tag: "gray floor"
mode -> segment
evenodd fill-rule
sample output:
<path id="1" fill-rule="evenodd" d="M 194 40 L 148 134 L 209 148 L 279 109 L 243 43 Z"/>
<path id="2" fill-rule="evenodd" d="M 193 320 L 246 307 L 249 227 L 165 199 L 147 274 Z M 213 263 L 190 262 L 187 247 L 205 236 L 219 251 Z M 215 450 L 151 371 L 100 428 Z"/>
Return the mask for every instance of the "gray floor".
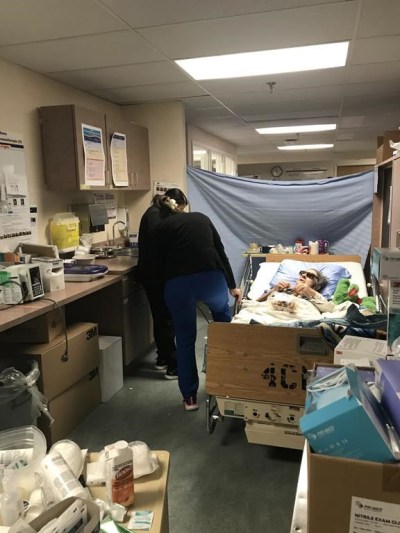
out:
<path id="1" fill-rule="evenodd" d="M 164 380 L 163 373 L 154 370 L 155 353 L 150 353 L 125 379 L 124 387 L 108 402 L 99 406 L 69 437 L 83 447 L 95 451 L 100 450 L 104 445 L 120 439 L 145 441 L 151 449 L 168 450 L 171 454 L 170 476 L 168 485 L 170 526 L 170 533 L 289 533 L 301 456 L 300 451 L 250 444 L 246 440 L 243 421 L 228 418 L 218 423 L 214 433 L 210 435 L 206 430 L 205 399 L 205 375 L 200 373 L 199 411 L 185 413 L 176 381 Z M 202 364 L 207 322 L 199 315 L 198 327 L 197 354 L 199 370 Z"/>

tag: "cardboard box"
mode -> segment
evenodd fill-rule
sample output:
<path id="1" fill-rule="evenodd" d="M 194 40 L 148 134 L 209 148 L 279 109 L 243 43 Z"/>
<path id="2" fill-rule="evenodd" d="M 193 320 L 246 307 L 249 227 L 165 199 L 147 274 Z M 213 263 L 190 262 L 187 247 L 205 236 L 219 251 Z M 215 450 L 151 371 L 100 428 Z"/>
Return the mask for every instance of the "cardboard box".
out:
<path id="1" fill-rule="evenodd" d="M 390 147 L 390 145 L 389 141 L 397 142 L 400 141 L 400 131 L 398 130 L 389 130 L 384 132 L 383 136 L 382 149 L 382 156 L 381 154 L 382 159 L 381 162 L 391 158 L 393 157 L 393 153 L 394 149 Z"/>
<path id="2" fill-rule="evenodd" d="M 6 330 L 0 334 L 0 343 L 46 343 L 52 341 L 55 337 L 63 332 L 64 326 L 65 314 L 63 308 L 57 308 L 46 313 L 38 317 L 29 320 Z"/>
<path id="3" fill-rule="evenodd" d="M 101 396 L 101 402 L 106 402 L 117 392 L 123 387 L 123 364 L 122 341 L 121 337 L 99 335 L 100 362 L 99 370 L 100 374 Z"/>
<path id="4" fill-rule="evenodd" d="M 47 417 L 41 416 L 38 421 L 38 426 L 45 435 L 49 446 L 55 442 L 68 436 L 75 428 L 79 424 L 84 420 L 93 409 L 99 405 L 101 396 L 98 369 L 95 369 L 61 394 L 49 402 L 48 407 L 50 413 L 54 419 L 54 423 L 50 425 Z"/>
<path id="5" fill-rule="evenodd" d="M 308 522 L 307 533 L 347 533 L 355 531 L 377 531 L 376 526 L 378 521 L 384 519 L 394 512 L 393 520 L 397 520 L 397 528 L 392 525 L 390 529 L 384 529 L 384 523 L 379 531 L 399 532 L 400 502 L 400 487 L 399 464 L 392 464 L 355 460 L 316 454 L 307 445 L 308 477 L 308 504 L 307 508 Z M 351 523 L 357 521 L 364 521 L 360 529 L 350 528 Z M 363 519 L 354 515 L 370 516 L 372 520 Z M 390 508 L 390 504 L 394 504 L 394 509 Z M 365 526 L 366 521 L 371 527 Z"/>
<path id="6" fill-rule="evenodd" d="M 66 346 L 64 334 L 58 336 L 47 344 L 27 345 L 17 345 L 14 351 L 21 357 L 28 357 L 38 361 L 40 372 L 40 376 L 37 384 L 39 389 L 45 396 L 47 400 L 51 400 L 70 387 L 94 368 L 99 367 L 99 349 L 97 324 L 91 323 L 78 323 L 67 327 L 68 345 L 68 356 L 64 357 Z"/>
<path id="7" fill-rule="evenodd" d="M 250 421 L 246 422 L 245 431 L 248 442 L 257 444 L 268 445 L 287 448 L 298 449 L 303 449 L 304 445 L 304 438 L 298 429 L 290 427 L 279 426 L 271 424 L 264 424 L 260 422 Z"/>
<path id="8" fill-rule="evenodd" d="M 395 460 L 386 426 L 387 419 L 378 402 L 362 379 L 359 372 L 355 368 L 343 367 L 326 377 L 313 381 L 308 387 L 305 415 L 300 420 L 300 427 L 303 434 L 310 444 L 315 452 L 331 456 L 350 457 L 372 461 L 391 462 Z"/>
<path id="9" fill-rule="evenodd" d="M 381 393 L 381 405 L 389 417 L 400 438 L 400 360 L 396 359 L 391 359 L 389 360 L 378 360 L 376 364 L 376 383 Z"/>
<path id="10" fill-rule="evenodd" d="M 400 249 L 384 248 L 376 248 L 373 249 L 372 260 L 371 273 L 378 281 L 387 279 L 390 280 L 400 280 Z"/>
<path id="11" fill-rule="evenodd" d="M 344 365 L 352 362 L 356 365 L 366 366 L 370 363 L 378 358 L 385 358 L 387 354 L 387 342 L 383 340 L 346 335 L 335 348 L 334 353 L 334 364 Z"/>
<path id="12" fill-rule="evenodd" d="M 41 529 L 52 520 L 59 517 L 63 512 L 77 500 L 77 498 L 71 497 L 56 504 L 33 520 L 28 524 L 34 531 L 38 531 Z M 100 529 L 100 509 L 97 504 L 89 500 L 81 500 L 86 503 L 87 509 L 88 523 L 78 530 L 82 533 L 97 533 Z"/>
<path id="13" fill-rule="evenodd" d="M 314 363 L 319 362 L 331 363 L 333 359 L 333 351 L 326 342 L 320 330 L 316 328 L 297 328 L 239 324 L 220 323 L 214 322 L 208 326 L 206 388 L 208 393 L 217 396 L 278 403 L 292 405 L 304 405 L 307 376 L 307 371 L 313 368 Z"/>

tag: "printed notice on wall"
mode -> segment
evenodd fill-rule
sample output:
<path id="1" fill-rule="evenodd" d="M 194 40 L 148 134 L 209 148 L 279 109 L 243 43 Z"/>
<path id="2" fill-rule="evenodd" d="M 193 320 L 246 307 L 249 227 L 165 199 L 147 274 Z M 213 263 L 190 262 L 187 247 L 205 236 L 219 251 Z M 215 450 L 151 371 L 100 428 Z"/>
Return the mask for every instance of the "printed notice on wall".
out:
<path id="1" fill-rule="evenodd" d="M 0 130 L 0 250 L 5 251 L 13 251 L 19 242 L 25 242 L 31 240 L 31 231 L 30 214 L 24 152 L 24 146 L 19 134 Z"/>
<path id="2" fill-rule="evenodd" d="M 356 497 L 353 496 L 351 509 L 349 533 L 396 533 L 400 532 L 400 520 L 399 505 L 379 501 Z"/>
<path id="3" fill-rule="evenodd" d="M 104 204 L 107 211 L 107 215 L 109 219 L 116 218 L 117 214 L 117 203 L 115 194 L 109 191 L 102 193 L 93 193 L 93 202 L 96 204 Z"/>
<path id="4" fill-rule="evenodd" d="M 84 153 L 85 169 L 84 184 L 88 186 L 105 186 L 105 158 L 102 134 L 102 129 L 93 126 L 82 124 L 82 133 Z"/>
<path id="5" fill-rule="evenodd" d="M 173 182 L 165 181 L 155 181 L 153 184 L 153 194 L 164 194 L 168 189 L 177 188 L 181 188 L 181 186 L 180 185 Z"/>
<path id="6" fill-rule="evenodd" d="M 128 176 L 127 153 L 127 148 L 126 135 L 118 132 L 114 132 L 111 137 L 110 152 L 112 167 L 112 178 L 115 186 L 129 186 Z"/>

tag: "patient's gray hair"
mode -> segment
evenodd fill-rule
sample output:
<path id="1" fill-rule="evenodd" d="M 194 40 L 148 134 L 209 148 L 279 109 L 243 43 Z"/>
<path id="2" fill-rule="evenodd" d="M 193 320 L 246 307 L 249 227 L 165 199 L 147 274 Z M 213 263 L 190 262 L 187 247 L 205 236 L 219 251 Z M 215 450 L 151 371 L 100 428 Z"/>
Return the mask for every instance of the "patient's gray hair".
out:
<path id="1" fill-rule="evenodd" d="M 325 276 L 319 271 L 315 269 L 313 269 L 317 274 L 317 278 L 313 287 L 314 289 L 318 291 L 324 287 L 328 282 L 328 278 Z"/>

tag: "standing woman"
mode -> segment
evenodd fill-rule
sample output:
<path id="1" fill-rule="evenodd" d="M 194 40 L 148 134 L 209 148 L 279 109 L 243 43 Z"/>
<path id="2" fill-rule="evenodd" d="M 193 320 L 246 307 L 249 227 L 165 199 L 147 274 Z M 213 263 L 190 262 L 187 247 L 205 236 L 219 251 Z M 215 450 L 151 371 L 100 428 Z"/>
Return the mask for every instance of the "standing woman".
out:
<path id="1" fill-rule="evenodd" d="M 175 332 L 172 319 L 164 300 L 164 280 L 160 278 L 157 266 L 157 248 L 155 242 L 155 231 L 160 219 L 159 202 L 163 195 L 155 195 L 150 206 L 143 215 L 140 222 L 138 243 L 139 247 L 139 255 L 137 269 L 137 280 L 142 283 L 148 299 L 153 320 L 153 332 L 157 351 L 156 370 L 166 370 L 165 379 L 177 379 L 176 349 L 175 342 Z M 174 199 L 179 209 L 183 210 L 189 203 L 184 193 L 180 189 L 174 188 L 167 191 L 168 197 Z"/>
<path id="2" fill-rule="evenodd" d="M 197 393 L 199 382 L 195 351 L 195 345 L 197 330 L 197 301 L 202 301 L 208 306 L 215 322 L 231 322 L 228 293 L 237 298 L 241 299 L 241 291 L 237 288 L 230 264 L 225 252 L 220 236 L 210 220 L 206 215 L 196 212 L 185 213 L 180 210 L 177 202 L 166 193 L 159 201 L 160 213 L 162 220 L 158 225 L 156 231 L 156 239 L 159 256 L 159 266 L 163 273 L 165 281 L 165 300 L 173 319 L 176 336 L 179 387 L 183 397 L 185 410 L 198 410 Z"/>

